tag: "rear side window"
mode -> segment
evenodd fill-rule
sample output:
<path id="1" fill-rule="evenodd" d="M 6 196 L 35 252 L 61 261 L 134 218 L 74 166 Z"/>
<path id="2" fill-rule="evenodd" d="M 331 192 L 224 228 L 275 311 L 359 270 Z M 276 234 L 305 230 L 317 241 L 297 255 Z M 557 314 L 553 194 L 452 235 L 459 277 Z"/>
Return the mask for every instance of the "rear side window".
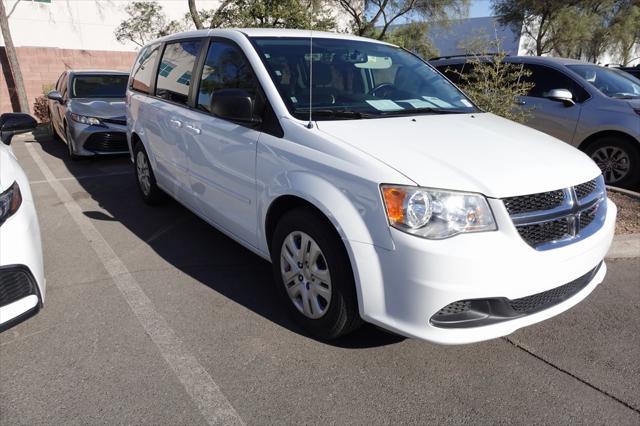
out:
<path id="1" fill-rule="evenodd" d="M 193 39 L 167 44 L 164 51 L 158 70 L 158 75 L 156 85 L 156 96 L 174 102 L 186 105 L 188 100 L 190 87 L 195 64 L 202 45 L 202 39 Z"/>
<path id="2" fill-rule="evenodd" d="M 149 46 L 141 51 L 132 70 L 130 88 L 137 91 L 148 94 L 150 93 L 151 82 L 154 74 L 154 65 L 159 54 L 159 45 Z"/>
<path id="3" fill-rule="evenodd" d="M 589 98 L 588 92 L 572 79 L 557 70 L 542 65 L 525 64 L 524 69 L 531 71 L 531 75 L 525 79 L 533 83 L 534 87 L 529 92 L 527 96 L 544 98 L 548 92 L 554 89 L 566 89 L 572 92 L 577 102 L 582 102 Z"/>
<path id="4" fill-rule="evenodd" d="M 232 44 L 219 41 L 214 41 L 209 48 L 204 65 L 198 94 L 197 103 L 197 108 L 210 112 L 214 109 L 211 103 L 213 93 L 227 89 L 242 89 L 249 93 L 254 102 L 261 101 L 259 94 L 259 85 L 251 67 L 244 55 L 239 48 Z"/>

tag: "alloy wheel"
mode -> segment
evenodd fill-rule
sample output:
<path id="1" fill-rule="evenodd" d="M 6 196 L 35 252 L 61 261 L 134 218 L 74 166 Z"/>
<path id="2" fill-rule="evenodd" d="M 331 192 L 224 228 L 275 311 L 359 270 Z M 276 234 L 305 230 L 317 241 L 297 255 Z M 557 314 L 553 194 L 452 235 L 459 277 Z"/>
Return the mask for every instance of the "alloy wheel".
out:
<path id="1" fill-rule="evenodd" d="M 620 148 L 613 146 L 603 146 L 592 153 L 591 157 L 602 171 L 606 182 L 609 184 L 618 182 L 627 176 L 630 170 L 630 160 L 628 154 Z"/>
<path id="2" fill-rule="evenodd" d="M 148 161 L 146 156 L 143 151 L 138 151 L 136 158 L 136 168 L 138 181 L 141 189 L 145 196 L 149 195 L 151 186 L 150 177 L 150 170 Z"/>
<path id="3" fill-rule="evenodd" d="M 289 297 L 298 311 L 308 318 L 313 319 L 318 319 L 325 315 L 329 308 L 332 291 L 330 273 L 325 256 L 316 241 L 307 234 L 300 231 L 293 231 L 285 238 L 281 248 L 280 257 L 280 268 L 282 279 Z"/>

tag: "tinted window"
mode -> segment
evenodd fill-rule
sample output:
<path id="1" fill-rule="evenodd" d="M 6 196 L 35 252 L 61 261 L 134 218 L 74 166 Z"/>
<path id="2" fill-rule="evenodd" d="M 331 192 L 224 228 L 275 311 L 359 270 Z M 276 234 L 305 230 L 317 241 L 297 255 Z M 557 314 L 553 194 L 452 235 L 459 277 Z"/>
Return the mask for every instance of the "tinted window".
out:
<path id="1" fill-rule="evenodd" d="M 572 92 L 576 101 L 581 102 L 589 98 L 589 94 L 577 83 L 562 73 L 554 69 L 544 66 L 539 65 L 525 64 L 524 68 L 531 71 L 531 75 L 525 79 L 534 84 L 528 95 L 534 97 L 545 97 L 548 92 L 554 89 L 566 89 Z"/>
<path id="2" fill-rule="evenodd" d="M 126 88 L 128 77 L 127 75 L 79 75 L 74 77 L 71 86 L 71 97 L 78 98 L 121 98 L 125 97 Z"/>
<path id="3" fill-rule="evenodd" d="M 202 74 L 198 95 L 197 104 L 198 108 L 211 112 L 212 110 L 212 94 L 219 91 L 227 89 L 243 89 L 251 96 L 254 102 L 261 100 L 258 83 L 250 65 L 239 48 L 229 43 L 214 41 L 209 47 Z M 260 107 L 255 107 L 258 112 Z"/>
<path id="4" fill-rule="evenodd" d="M 156 95 L 167 100 L 183 104 L 187 104 L 193 69 L 202 44 L 202 39 L 177 42 L 166 45 L 158 70 L 158 76 L 156 84 Z"/>
<path id="5" fill-rule="evenodd" d="M 150 46 L 142 50 L 137 59 L 132 71 L 131 85 L 130 87 L 134 90 L 146 93 L 150 93 L 151 82 L 154 72 L 154 65 L 156 62 L 159 52 L 159 45 Z"/>

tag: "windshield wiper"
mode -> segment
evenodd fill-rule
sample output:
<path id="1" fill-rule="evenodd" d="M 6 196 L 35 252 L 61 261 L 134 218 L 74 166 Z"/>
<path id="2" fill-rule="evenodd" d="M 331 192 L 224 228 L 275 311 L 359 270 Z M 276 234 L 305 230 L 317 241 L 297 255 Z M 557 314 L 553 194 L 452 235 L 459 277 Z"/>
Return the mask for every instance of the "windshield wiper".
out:
<path id="1" fill-rule="evenodd" d="M 459 114 L 472 113 L 473 111 L 458 110 L 441 108 L 425 107 L 420 108 L 408 109 L 401 110 L 387 111 L 381 113 L 381 115 L 389 116 L 402 115 L 425 114 Z"/>
<path id="2" fill-rule="evenodd" d="M 329 117 L 341 118 L 350 119 L 357 119 L 370 118 L 376 116 L 371 114 L 360 112 L 353 111 L 349 110 L 325 109 L 311 109 L 312 116 Z M 306 108 L 304 109 L 296 109 L 294 114 L 304 114 L 309 115 L 310 109 Z"/>

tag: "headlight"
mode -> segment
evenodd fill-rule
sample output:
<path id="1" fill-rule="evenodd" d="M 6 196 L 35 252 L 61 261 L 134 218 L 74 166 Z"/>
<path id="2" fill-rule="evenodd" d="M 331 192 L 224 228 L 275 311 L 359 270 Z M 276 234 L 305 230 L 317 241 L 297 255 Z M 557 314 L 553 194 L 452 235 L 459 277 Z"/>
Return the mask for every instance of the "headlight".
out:
<path id="1" fill-rule="evenodd" d="M 492 231 L 497 229 L 493 215 L 485 197 L 479 194 L 456 192 L 405 186 L 382 185 L 381 189 L 384 201 L 386 212 L 390 225 L 405 232 L 430 239 L 442 239 L 462 233 L 473 232 Z"/>
<path id="2" fill-rule="evenodd" d="M 103 125 L 100 119 L 93 117 L 85 116 L 71 113 L 71 119 L 76 122 L 84 124 L 92 125 L 96 125 L 100 126 Z"/>
<path id="3" fill-rule="evenodd" d="M 22 203 L 22 199 L 20 190 L 17 182 L 14 182 L 8 189 L 0 194 L 0 226 L 11 216 L 16 212 Z"/>

